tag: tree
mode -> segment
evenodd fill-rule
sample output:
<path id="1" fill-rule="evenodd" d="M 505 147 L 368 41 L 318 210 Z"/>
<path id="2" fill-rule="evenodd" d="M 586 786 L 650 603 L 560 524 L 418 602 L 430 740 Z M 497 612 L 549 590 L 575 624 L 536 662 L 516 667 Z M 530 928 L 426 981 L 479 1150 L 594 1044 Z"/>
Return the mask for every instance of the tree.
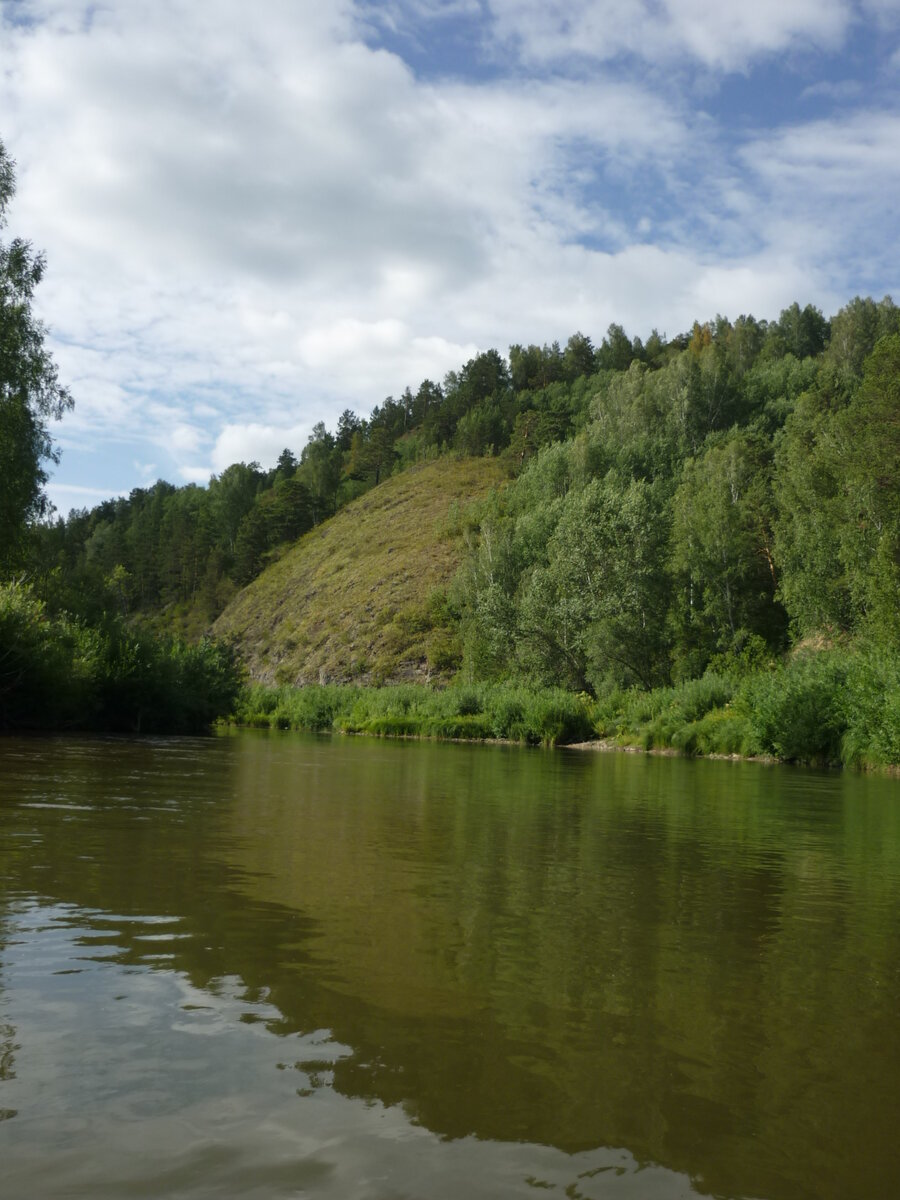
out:
<path id="1" fill-rule="evenodd" d="M 216 526 L 224 548 L 231 553 L 235 552 L 238 531 L 244 518 L 253 506 L 257 495 L 264 483 L 265 476 L 256 461 L 249 464 L 237 463 L 231 465 L 218 477 L 211 477 L 209 490 Z"/>
<path id="2" fill-rule="evenodd" d="M 394 447 L 394 435 L 385 424 L 372 421 L 365 431 L 357 431 L 353 436 L 347 464 L 347 475 L 349 479 L 362 480 L 370 478 L 376 487 L 384 474 L 388 474 L 397 456 Z"/>
<path id="3" fill-rule="evenodd" d="M 593 373 L 595 366 L 595 354 L 591 339 L 579 332 L 575 332 L 569 339 L 562 357 L 563 378 L 570 383 L 580 376 L 588 376 Z"/>
<path id="4" fill-rule="evenodd" d="M 314 514 L 316 522 L 332 515 L 336 511 L 342 471 L 342 452 L 335 438 L 326 428 L 323 422 L 318 422 L 314 427 L 301 454 L 301 463 L 296 477 L 307 486 L 314 502 Z"/>
<path id="5" fill-rule="evenodd" d="M 790 307 L 781 312 L 777 328 L 784 342 L 785 352 L 793 354 L 797 359 L 818 355 L 823 349 L 827 341 L 829 329 L 828 324 L 820 310 L 809 304 L 802 310 L 795 301 Z"/>
<path id="6" fill-rule="evenodd" d="M 621 325 L 613 323 L 608 328 L 606 336 L 596 354 L 596 363 L 600 369 L 620 371 L 626 370 L 634 358 L 634 348 Z"/>
<path id="7" fill-rule="evenodd" d="M 830 323 L 830 341 L 825 354 L 826 362 L 833 367 L 847 391 L 852 391 L 862 376 L 863 364 L 880 338 L 900 332 L 900 310 L 894 305 L 890 296 L 886 296 L 877 303 L 871 298 L 856 297 L 840 310 Z"/>
<path id="8" fill-rule="evenodd" d="M 691 673 L 701 673 L 711 655 L 732 650 L 754 633 L 779 649 L 785 630 L 784 612 L 774 601 L 778 581 L 773 550 L 774 505 L 771 493 L 771 447 L 764 437 L 736 430 L 713 441 L 701 456 L 687 461 L 673 503 L 672 564 L 680 597 L 672 609 L 679 658 Z"/>
<path id="9" fill-rule="evenodd" d="M 32 312 L 33 293 L 44 275 L 44 257 L 19 238 L 0 245 L 0 573 L 7 573 L 21 561 L 23 542 L 29 523 L 45 514 L 50 506 L 42 489 L 48 477 L 43 464 L 59 461 L 46 424 L 51 419 L 58 419 L 73 405 L 69 392 L 59 384 L 56 366 L 44 345 L 45 328 Z M 5 225 L 6 212 L 15 188 L 14 165 L 0 142 L 0 229 Z"/>
<path id="10" fill-rule="evenodd" d="M 525 348 L 517 344 L 511 345 L 509 351 L 510 379 L 514 391 L 537 390 L 545 387 L 561 378 L 563 374 L 563 358 L 558 343 L 554 342 L 551 346 L 539 347 L 533 344 Z"/>
<path id="11" fill-rule="evenodd" d="M 547 545 L 547 565 L 534 569 L 521 594 L 520 627 L 538 674 L 571 687 L 601 689 L 609 684 L 653 686 L 667 679 L 668 659 L 663 615 L 669 601 L 664 566 L 667 527 L 649 486 L 642 481 L 626 483 L 611 474 L 603 481 L 593 480 L 582 490 L 568 493 L 562 502 L 560 520 Z"/>
<path id="12" fill-rule="evenodd" d="M 359 417 L 350 409 L 345 409 L 338 420 L 336 437 L 337 445 L 343 453 L 349 451 L 354 433 L 362 429 L 363 423 Z"/>
<path id="13" fill-rule="evenodd" d="M 247 513 L 242 521 L 236 537 L 234 555 L 235 559 L 234 572 L 235 581 L 242 586 L 248 584 L 261 570 L 264 555 L 268 547 L 268 534 L 264 512 L 259 504 L 255 504 Z"/>
<path id="14" fill-rule="evenodd" d="M 863 382 L 849 407 L 834 416 L 834 435 L 844 498 L 844 515 L 840 538 L 841 558 L 850 593 L 861 620 L 879 639 L 900 646 L 900 333 L 880 339 L 863 366 Z"/>
<path id="15" fill-rule="evenodd" d="M 295 540 L 312 528 L 314 521 L 314 506 L 312 497 L 307 486 L 299 479 L 292 478 L 278 481 L 272 490 L 261 497 L 258 503 L 264 511 L 269 544 L 273 546 Z"/>
<path id="16" fill-rule="evenodd" d="M 295 473 L 299 463 L 296 457 L 289 448 L 284 448 L 280 454 L 276 463 L 275 474 L 277 479 L 284 480 L 291 478 Z"/>

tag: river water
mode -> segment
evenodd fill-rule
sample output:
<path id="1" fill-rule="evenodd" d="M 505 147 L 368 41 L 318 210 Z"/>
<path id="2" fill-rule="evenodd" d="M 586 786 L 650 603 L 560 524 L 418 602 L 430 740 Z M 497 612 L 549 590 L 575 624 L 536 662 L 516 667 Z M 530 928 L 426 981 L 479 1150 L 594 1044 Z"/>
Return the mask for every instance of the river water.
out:
<path id="1" fill-rule="evenodd" d="M 490 1197 L 669 1200 L 696 1195 L 764 1200 L 892 1200 L 900 1189 L 900 781 L 751 764 L 245 732 L 211 739 L 0 741 L 0 1197 L 317 1197 L 427 1200 Z"/>

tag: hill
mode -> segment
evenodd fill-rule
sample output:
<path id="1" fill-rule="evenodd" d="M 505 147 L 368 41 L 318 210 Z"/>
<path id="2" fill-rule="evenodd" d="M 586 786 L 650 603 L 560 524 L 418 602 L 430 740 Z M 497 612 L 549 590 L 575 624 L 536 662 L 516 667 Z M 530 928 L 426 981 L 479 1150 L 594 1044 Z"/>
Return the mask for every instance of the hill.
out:
<path id="1" fill-rule="evenodd" d="M 216 636 L 232 638 L 253 679 L 268 683 L 373 682 L 420 679 L 451 674 L 460 657 L 455 632 L 446 612 L 446 590 L 461 561 L 464 544 L 461 511 L 506 481 L 503 466 L 493 458 L 441 459 L 391 477 L 300 539 L 295 546 L 235 597 L 212 627 Z"/>

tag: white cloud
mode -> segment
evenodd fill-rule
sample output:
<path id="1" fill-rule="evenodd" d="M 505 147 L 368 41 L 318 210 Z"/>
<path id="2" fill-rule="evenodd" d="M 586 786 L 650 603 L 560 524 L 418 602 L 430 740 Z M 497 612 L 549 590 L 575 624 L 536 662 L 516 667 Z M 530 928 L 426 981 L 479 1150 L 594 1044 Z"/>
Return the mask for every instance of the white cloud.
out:
<path id="1" fill-rule="evenodd" d="M 819 121 L 800 126 L 791 126 L 759 138 L 745 148 L 743 154 L 755 171 L 777 189 L 799 196 L 806 195 L 809 202 L 819 203 L 824 193 L 829 199 L 844 198 L 862 199 L 877 187 L 896 187 L 900 179 L 900 114 L 863 111 L 848 117 Z"/>
<path id="2" fill-rule="evenodd" d="M 89 508 L 105 500 L 119 496 L 128 496 L 128 490 L 115 490 L 103 487 L 98 488 L 80 485 L 57 483 L 51 480 L 45 488 L 48 497 L 55 510 L 62 515 L 66 515 L 74 508 Z"/>
<path id="3" fill-rule="evenodd" d="M 298 455 L 308 438 L 312 426 L 303 425 L 279 426 L 255 423 L 227 424 L 218 435 L 211 457 L 215 473 L 219 473 L 232 464 L 238 462 L 257 462 L 266 468 L 273 466 L 282 450 L 288 448 Z"/>
<path id="4" fill-rule="evenodd" d="M 215 440 L 217 422 L 173 421 L 173 408 L 187 419 L 198 404 L 219 412 L 218 425 L 268 422 L 275 416 L 320 417 L 347 404 L 365 412 L 386 394 L 460 364 L 498 325 L 478 326 L 466 316 L 468 289 L 493 276 L 505 247 L 533 238 L 551 243 L 598 229 L 621 240 L 621 226 L 566 192 L 566 176 L 578 157 L 594 172 L 615 160 L 625 171 L 644 161 L 662 170 L 685 143 L 685 130 L 676 111 L 634 84 L 547 82 L 485 88 L 419 85 L 398 57 L 370 49 L 354 37 L 350 5 L 333 6 L 328 19 L 312 4 L 271 3 L 265 22 L 238 3 L 88 6 L 50 1 L 27 6 L 34 25 L 4 29 L 0 101 L 7 116 L 4 134 L 19 163 L 19 189 L 12 220 L 47 251 L 50 271 L 39 302 L 55 332 L 58 363 L 79 401 L 65 437 L 106 439 L 127 422 L 169 451 L 179 469 L 197 469 L 195 455 Z"/>
<path id="5" fill-rule="evenodd" d="M 837 81 L 823 80 L 805 88 L 801 94 L 801 99 L 806 100 L 823 97 L 839 102 L 853 100 L 864 95 L 865 91 L 863 84 L 859 80 L 847 79 Z"/>
<path id="6" fill-rule="evenodd" d="M 718 71 L 743 70 L 760 57 L 792 49 L 833 48 L 839 46 L 854 16 L 854 5 L 847 0 L 760 0 L 753 4 L 726 3 L 712 6 L 707 0 L 488 0 L 498 38 L 516 46 L 525 61 L 538 63 L 584 57 L 609 60 L 628 54 L 653 62 L 670 63 L 686 58 Z"/>

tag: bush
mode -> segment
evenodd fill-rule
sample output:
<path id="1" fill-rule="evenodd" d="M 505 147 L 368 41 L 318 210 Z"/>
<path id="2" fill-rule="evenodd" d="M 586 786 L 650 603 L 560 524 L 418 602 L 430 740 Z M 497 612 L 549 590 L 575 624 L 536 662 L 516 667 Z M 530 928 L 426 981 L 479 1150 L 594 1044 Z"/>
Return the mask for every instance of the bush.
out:
<path id="1" fill-rule="evenodd" d="M 337 729 L 374 735 L 506 740 L 553 745 L 591 739 L 596 733 L 647 748 L 673 747 L 687 754 L 770 755 L 793 761 L 879 766 L 900 763 L 900 657 L 876 647 L 806 653 L 776 667 L 767 666 L 743 676 L 710 672 L 698 679 L 648 692 L 614 690 L 597 700 L 558 689 L 481 683 L 436 690 L 416 684 L 373 688 L 346 686 L 268 689 L 246 688 L 234 712 L 237 723 L 309 730 Z"/>
<path id="2" fill-rule="evenodd" d="M 199 732 L 235 708 L 241 680 L 230 648 L 207 641 L 191 646 L 130 629 L 117 619 L 109 619 L 102 627 L 89 627 L 66 616 L 48 617 L 45 607 L 25 585 L 0 585 L 0 728 L 27 730 L 71 729 L 116 732 Z"/>
<path id="3" fill-rule="evenodd" d="M 870 646 L 853 660 L 848 671 L 846 705 L 847 726 L 842 749 L 844 763 L 863 766 L 882 766 L 900 763 L 900 656 Z"/>
<path id="4" fill-rule="evenodd" d="M 652 692 L 616 691 L 597 703 L 598 731 L 605 736 L 614 736 L 625 741 L 636 741 L 646 748 L 675 746 L 689 753 L 701 752 L 687 749 L 683 734 L 685 728 L 701 721 L 707 714 L 728 704 L 734 693 L 734 683 L 726 676 L 709 673 L 697 679 L 685 682 L 673 687 L 656 689 Z"/>
<path id="5" fill-rule="evenodd" d="M 842 759 L 842 743 L 847 727 L 845 686 L 848 673 L 847 656 L 841 652 L 828 651 L 801 655 L 775 671 L 752 675 L 740 686 L 738 698 L 740 706 L 747 713 L 752 737 L 762 751 L 789 761 L 840 763 Z"/>

